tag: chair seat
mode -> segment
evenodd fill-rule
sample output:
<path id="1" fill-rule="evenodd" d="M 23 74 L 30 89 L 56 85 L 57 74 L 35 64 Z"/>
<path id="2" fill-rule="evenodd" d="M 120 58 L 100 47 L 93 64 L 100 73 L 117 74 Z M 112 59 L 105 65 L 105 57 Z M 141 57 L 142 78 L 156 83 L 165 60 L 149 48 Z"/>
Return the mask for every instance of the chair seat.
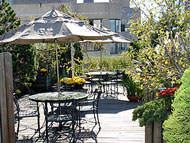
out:
<path id="1" fill-rule="evenodd" d="M 15 117 L 18 118 L 29 117 L 33 117 L 38 116 L 38 115 L 37 111 L 32 111 L 21 110 L 19 111 L 19 115 L 17 114 L 15 114 Z"/>
<path id="2" fill-rule="evenodd" d="M 89 105 L 85 106 L 83 106 L 80 108 L 80 112 L 89 112 L 94 110 L 93 106 Z"/>
<path id="3" fill-rule="evenodd" d="M 72 117 L 71 114 L 67 114 L 69 115 L 49 115 L 47 119 L 48 122 L 65 122 L 72 121 Z"/>

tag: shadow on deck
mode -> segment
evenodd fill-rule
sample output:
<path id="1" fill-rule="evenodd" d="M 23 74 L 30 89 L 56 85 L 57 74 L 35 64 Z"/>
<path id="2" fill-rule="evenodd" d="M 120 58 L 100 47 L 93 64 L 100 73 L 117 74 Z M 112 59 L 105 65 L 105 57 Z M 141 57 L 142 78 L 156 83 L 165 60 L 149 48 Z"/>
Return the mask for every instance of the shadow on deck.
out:
<path id="1" fill-rule="evenodd" d="M 94 127 L 93 119 L 93 115 L 91 114 L 90 114 L 86 116 L 87 120 L 83 122 L 81 132 L 77 131 L 76 135 L 78 138 L 77 143 L 144 143 L 144 128 L 140 127 L 139 126 L 138 122 L 136 122 L 132 121 L 132 111 L 137 107 L 141 105 L 141 103 L 137 102 L 129 102 L 126 98 L 122 98 L 120 99 L 102 99 L 100 100 L 99 109 L 99 115 L 102 129 L 99 131 L 97 126 Z M 57 130 L 58 125 L 54 125 L 50 133 L 50 143 L 69 143 L 71 135 L 67 133 L 66 132 L 66 128 L 63 130 Z M 20 132 L 19 135 L 20 134 L 18 143 L 38 143 L 45 142 L 44 139 L 45 136 L 44 129 L 42 129 L 42 137 L 39 137 L 37 133 L 34 137 L 29 136 L 26 134 L 30 133 L 30 134 L 34 132 L 34 130 L 29 130 Z M 21 124 L 27 124 L 31 123 L 32 124 L 36 122 L 36 120 L 31 118 L 30 120 L 23 120 L 22 119 Z M 43 123 L 44 118 L 42 108 L 40 108 L 41 112 L 41 123 Z"/>

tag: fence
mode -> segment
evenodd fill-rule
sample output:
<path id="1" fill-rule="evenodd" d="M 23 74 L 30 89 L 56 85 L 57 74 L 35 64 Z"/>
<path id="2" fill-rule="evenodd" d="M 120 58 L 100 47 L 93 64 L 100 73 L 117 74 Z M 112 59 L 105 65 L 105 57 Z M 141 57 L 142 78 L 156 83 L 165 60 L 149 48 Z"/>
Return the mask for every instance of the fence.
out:
<path id="1" fill-rule="evenodd" d="M 13 100 L 13 81 L 12 62 L 12 57 L 10 53 L 0 53 L 0 143 L 15 143 L 15 134 L 14 121 L 14 117 Z"/>

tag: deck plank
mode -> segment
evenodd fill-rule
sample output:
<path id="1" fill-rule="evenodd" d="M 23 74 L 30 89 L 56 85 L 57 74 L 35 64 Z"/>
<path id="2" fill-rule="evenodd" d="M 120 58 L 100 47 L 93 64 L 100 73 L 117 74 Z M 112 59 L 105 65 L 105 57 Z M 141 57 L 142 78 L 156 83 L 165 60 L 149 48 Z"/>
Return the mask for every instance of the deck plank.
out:
<path id="1" fill-rule="evenodd" d="M 140 105 L 139 103 L 131 102 L 128 101 L 127 98 L 120 94 L 119 99 L 100 99 L 99 114 L 102 129 L 98 134 L 96 140 L 98 141 L 96 141 L 90 137 L 86 138 L 81 141 L 77 141 L 80 143 L 80 142 L 87 143 L 96 143 L 94 142 L 103 143 L 144 143 L 145 141 L 145 131 L 144 127 L 139 127 L 139 125 L 138 121 L 132 121 L 132 112 L 136 107 Z M 24 138 L 26 139 L 31 137 L 31 136 L 34 132 L 34 130 L 28 129 L 27 130 L 21 131 L 19 134 L 19 139 L 23 139 Z M 27 118 L 29 119 L 24 119 L 21 121 L 21 125 L 32 125 L 33 128 L 38 127 L 33 123 L 37 123 L 36 118 Z M 84 123 L 83 126 L 85 128 L 92 128 L 93 123 L 89 122 L 94 118 L 92 114 L 86 116 L 87 120 L 88 119 L 87 123 Z M 44 122 L 43 109 L 41 105 L 40 109 L 41 115 L 41 119 L 40 117 L 41 124 Z M 42 138 L 36 141 L 37 137 L 38 139 L 38 134 L 37 133 L 34 137 L 33 142 L 43 142 Z M 61 138 L 56 141 L 56 143 L 62 143 L 67 141 L 63 141 Z M 94 133 L 98 132 L 98 127 L 94 127 Z M 42 131 L 44 130 L 43 128 Z"/>

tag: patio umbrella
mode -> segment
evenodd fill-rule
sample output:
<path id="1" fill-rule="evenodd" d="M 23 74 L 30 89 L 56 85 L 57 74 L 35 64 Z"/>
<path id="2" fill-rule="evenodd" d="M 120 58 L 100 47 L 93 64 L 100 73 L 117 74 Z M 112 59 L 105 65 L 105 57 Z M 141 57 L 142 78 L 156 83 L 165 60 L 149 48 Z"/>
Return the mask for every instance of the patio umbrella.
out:
<path id="1" fill-rule="evenodd" d="M 56 45 L 56 52 L 57 72 L 58 94 L 60 91 L 59 71 L 58 62 L 57 47 L 57 43 L 71 43 L 86 40 L 94 40 L 106 38 L 111 36 L 111 34 L 107 32 L 94 27 L 84 22 L 78 20 L 66 14 L 59 11 L 53 9 L 53 10 L 48 12 L 42 16 L 31 21 L 31 22 L 21 25 L 19 28 L 15 29 L 0 37 L 0 44 L 6 43 L 13 44 L 23 44 L 44 43 L 55 43 Z M 72 76 L 74 76 L 73 60 L 73 56 L 72 59 Z M 71 51 L 73 54 L 73 49 L 72 43 L 71 45 Z"/>
<path id="2" fill-rule="evenodd" d="M 113 36 L 104 39 L 96 40 L 86 40 L 81 42 L 94 42 L 103 44 L 114 43 L 131 43 L 131 41 L 130 41 L 123 36 L 118 33 L 113 32 L 109 29 L 105 27 L 101 26 L 103 27 L 101 29 L 111 34 Z M 101 50 L 100 53 L 100 62 L 102 68 L 102 48 L 99 50 Z"/>
<path id="3" fill-rule="evenodd" d="M 102 26 L 102 28 L 101 29 L 111 34 L 113 36 L 102 39 L 94 40 L 86 40 L 83 42 L 95 42 L 104 44 L 109 43 L 131 43 L 131 41 L 130 41 L 123 36 L 118 33 L 114 32 L 107 28 Z"/>

